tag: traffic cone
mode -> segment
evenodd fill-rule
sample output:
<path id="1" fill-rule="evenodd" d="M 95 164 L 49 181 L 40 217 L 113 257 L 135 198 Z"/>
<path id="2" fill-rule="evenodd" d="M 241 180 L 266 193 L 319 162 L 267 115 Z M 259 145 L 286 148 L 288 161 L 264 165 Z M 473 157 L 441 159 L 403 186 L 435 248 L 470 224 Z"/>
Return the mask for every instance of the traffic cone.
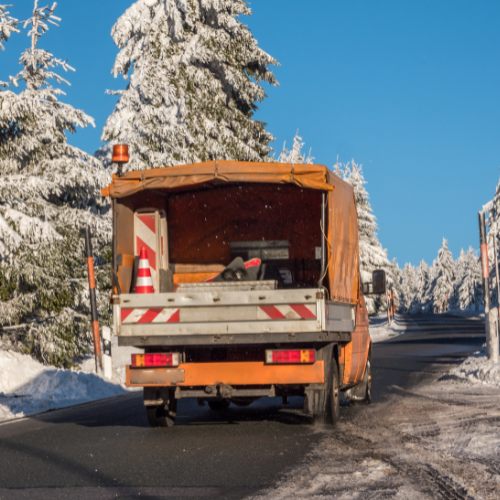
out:
<path id="1" fill-rule="evenodd" d="M 134 292 L 138 294 L 145 294 L 154 293 L 154 289 L 150 266 L 147 254 L 147 250 L 145 246 L 142 246 L 140 252 L 136 283 Z"/>

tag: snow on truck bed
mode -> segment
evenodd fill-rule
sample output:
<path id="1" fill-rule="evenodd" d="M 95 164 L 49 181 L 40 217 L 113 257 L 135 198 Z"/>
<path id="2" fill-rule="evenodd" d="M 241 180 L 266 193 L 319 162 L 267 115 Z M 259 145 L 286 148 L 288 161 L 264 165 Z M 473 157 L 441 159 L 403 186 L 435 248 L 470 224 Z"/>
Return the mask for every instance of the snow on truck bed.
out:
<path id="1" fill-rule="evenodd" d="M 120 385 L 112 384 L 93 374 L 80 371 L 65 370 L 47 366 L 41 364 L 29 356 L 10 351 L 0 351 L 0 421 L 3 421 L 43 412 L 48 410 L 55 409 L 122 394 L 124 390 Z"/>

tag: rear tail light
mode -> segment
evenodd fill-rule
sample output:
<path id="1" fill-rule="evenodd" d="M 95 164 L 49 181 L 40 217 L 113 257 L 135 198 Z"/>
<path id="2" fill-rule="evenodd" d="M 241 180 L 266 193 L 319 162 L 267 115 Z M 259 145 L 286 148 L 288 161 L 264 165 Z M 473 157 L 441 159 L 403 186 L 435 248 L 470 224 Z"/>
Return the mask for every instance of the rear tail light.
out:
<path id="1" fill-rule="evenodd" d="M 178 366 L 180 357 L 179 353 L 148 353 L 146 354 L 132 354 L 131 365 L 134 368 L 159 367 L 163 367 Z"/>
<path id="2" fill-rule="evenodd" d="M 266 364 L 311 364 L 315 362 L 316 358 L 316 353 L 314 349 L 297 349 L 295 350 L 266 350 L 265 354 L 266 356 Z"/>

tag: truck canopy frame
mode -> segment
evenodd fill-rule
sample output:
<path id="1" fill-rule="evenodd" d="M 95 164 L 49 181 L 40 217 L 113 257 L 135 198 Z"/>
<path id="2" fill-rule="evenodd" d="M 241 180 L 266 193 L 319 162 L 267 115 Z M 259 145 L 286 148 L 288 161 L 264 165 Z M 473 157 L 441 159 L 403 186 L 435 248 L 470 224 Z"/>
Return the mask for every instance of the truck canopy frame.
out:
<path id="1" fill-rule="evenodd" d="M 327 193 L 327 219 L 326 246 L 327 278 L 326 282 L 330 297 L 334 301 L 357 305 L 359 298 L 359 260 L 357 216 L 353 189 L 325 166 L 300 164 L 243 162 L 226 160 L 136 171 L 130 171 L 121 176 L 114 175 L 111 184 L 102 190 L 103 195 L 112 197 L 114 208 L 114 235 L 126 232 L 126 227 L 130 227 L 134 209 L 156 204 L 167 196 L 189 191 L 197 191 L 216 186 L 247 184 L 253 184 L 257 192 L 262 185 L 262 190 L 269 189 L 269 185 L 294 185 L 306 191 L 311 190 Z M 119 238 L 114 254 L 130 254 L 130 248 L 120 248 Z M 293 192 L 287 196 L 297 196 Z M 286 195 L 286 188 L 282 193 Z"/>

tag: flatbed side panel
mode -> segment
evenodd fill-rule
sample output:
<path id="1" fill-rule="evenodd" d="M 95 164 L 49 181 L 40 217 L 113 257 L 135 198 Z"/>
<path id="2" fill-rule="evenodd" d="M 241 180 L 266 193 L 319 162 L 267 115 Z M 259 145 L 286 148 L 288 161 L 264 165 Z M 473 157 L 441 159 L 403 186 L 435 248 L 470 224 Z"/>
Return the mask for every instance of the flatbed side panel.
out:
<path id="1" fill-rule="evenodd" d="M 355 314 L 356 308 L 354 305 L 328 301 L 322 301 L 322 305 L 324 308 L 324 318 L 323 329 L 327 331 L 353 332 L 355 327 Z"/>

